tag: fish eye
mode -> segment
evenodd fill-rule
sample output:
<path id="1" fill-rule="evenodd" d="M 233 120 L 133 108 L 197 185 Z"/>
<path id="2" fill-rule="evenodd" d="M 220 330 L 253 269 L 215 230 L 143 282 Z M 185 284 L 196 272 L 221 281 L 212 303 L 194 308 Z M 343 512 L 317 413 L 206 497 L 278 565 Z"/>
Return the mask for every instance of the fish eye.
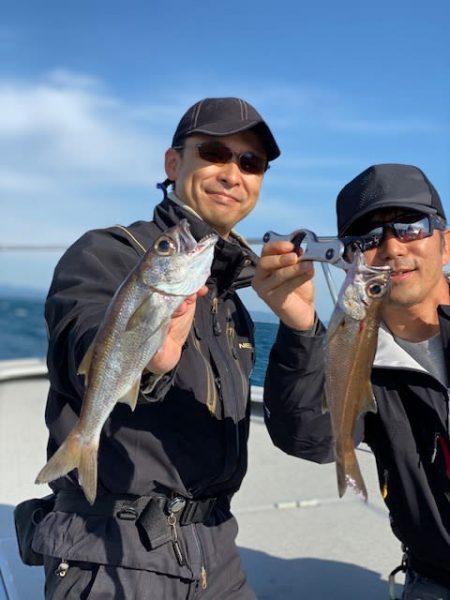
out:
<path id="1" fill-rule="evenodd" d="M 173 255 L 176 251 L 176 247 L 175 243 L 171 237 L 165 236 L 160 236 L 155 242 L 153 248 L 155 252 L 161 256 L 168 256 Z"/>
<path id="2" fill-rule="evenodd" d="M 374 283 L 370 285 L 369 284 L 367 291 L 368 295 L 371 297 L 376 298 L 384 294 L 385 286 L 379 283 Z"/>

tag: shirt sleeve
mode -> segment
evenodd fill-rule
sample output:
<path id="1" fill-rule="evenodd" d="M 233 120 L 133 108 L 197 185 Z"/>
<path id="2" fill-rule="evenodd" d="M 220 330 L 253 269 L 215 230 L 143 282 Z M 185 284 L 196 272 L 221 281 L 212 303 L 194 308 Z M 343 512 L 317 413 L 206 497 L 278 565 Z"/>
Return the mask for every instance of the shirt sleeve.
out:
<path id="1" fill-rule="evenodd" d="M 323 412 L 324 383 L 325 379 L 325 360 L 324 351 L 325 329 L 321 321 L 316 321 L 314 331 L 302 332 L 296 331 L 280 323 L 277 337 L 271 351 L 265 380 L 264 395 L 265 420 L 268 431 L 274 444 L 286 453 L 319 463 L 333 462 L 334 458 L 333 451 L 333 437 L 329 412 Z"/>

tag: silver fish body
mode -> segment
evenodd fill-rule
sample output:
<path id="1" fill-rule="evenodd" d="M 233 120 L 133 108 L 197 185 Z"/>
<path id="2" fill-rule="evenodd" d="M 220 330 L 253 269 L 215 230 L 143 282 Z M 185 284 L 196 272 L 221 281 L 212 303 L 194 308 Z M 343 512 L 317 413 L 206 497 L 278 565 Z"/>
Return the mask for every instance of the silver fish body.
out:
<path id="1" fill-rule="evenodd" d="M 326 355 L 325 400 L 330 412 L 334 436 L 336 468 L 339 496 L 342 497 L 349 485 L 367 501 L 367 490 L 356 457 L 353 438 L 356 423 L 360 415 L 369 411 L 377 412 L 370 379 L 372 367 L 375 355 L 382 307 L 390 291 L 390 267 L 373 267 L 366 264 L 363 254 L 358 250 L 343 282 L 336 305 L 330 320 L 327 336 Z"/>
<path id="2" fill-rule="evenodd" d="M 97 491 L 97 457 L 100 435 L 104 424 L 117 402 L 126 402 L 134 411 L 139 393 L 141 376 L 146 365 L 164 343 L 171 315 L 186 297 L 196 292 L 206 281 L 210 272 L 217 235 L 210 235 L 197 242 L 191 234 L 188 223 L 185 219 L 159 237 L 121 284 L 111 301 L 96 335 L 79 368 L 79 373 L 85 375 L 85 391 L 79 420 L 67 438 L 37 476 L 36 483 L 45 483 L 55 480 L 77 467 L 79 482 L 89 502 L 94 503 Z"/>

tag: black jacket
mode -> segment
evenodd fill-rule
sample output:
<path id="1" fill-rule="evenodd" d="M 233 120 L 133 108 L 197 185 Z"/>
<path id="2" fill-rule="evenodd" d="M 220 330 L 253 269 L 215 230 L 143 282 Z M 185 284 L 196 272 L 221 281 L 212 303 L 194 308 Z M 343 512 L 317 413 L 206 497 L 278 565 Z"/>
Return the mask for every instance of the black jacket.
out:
<path id="1" fill-rule="evenodd" d="M 159 380 L 149 394 L 141 392 L 135 412 L 123 404 L 116 405 L 102 430 L 98 459 L 98 495 L 107 493 L 144 495 L 174 491 L 188 498 L 230 497 L 240 486 L 247 468 L 247 444 L 249 425 L 249 379 L 254 363 L 254 345 L 253 322 L 235 291 L 250 284 L 257 256 L 235 236 L 217 241 L 207 296 L 198 299 L 194 323 L 177 367 Z M 50 387 L 46 411 L 46 421 L 49 431 L 48 456 L 52 455 L 74 426 L 80 411 L 83 394 L 83 379 L 77 375 L 77 368 L 94 336 L 114 292 L 141 256 L 159 234 L 183 218 L 188 218 L 194 238 L 198 239 L 211 232 L 211 227 L 167 198 L 155 208 L 153 222 L 137 222 L 127 228 L 136 241 L 119 227 L 88 232 L 69 249 L 56 267 L 45 310 L 49 333 L 48 363 Z M 95 562 L 105 561 L 140 568 L 147 568 L 189 577 L 189 570 L 177 567 L 172 554 L 158 558 L 154 553 L 140 552 L 138 536 L 128 531 L 110 531 L 108 536 L 100 534 L 106 520 L 92 527 L 92 520 L 53 512 L 40 526 L 34 541 L 34 548 L 45 554 Z M 50 484 L 55 491 L 80 489 L 73 473 Z M 214 517 L 217 522 L 230 519 L 231 514 L 222 512 Z M 120 556 L 109 558 L 113 546 L 120 547 Z"/>
<path id="2" fill-rule="evenodd" d="M 410 564 L 416 571 L 450 587 L 450 490 L 449 395 L 445 386 L 418 364 L 397 345 L 391 335 L 380 328 L 379 344 L 372 372 L 372 381 L 378 412 L 366 414 L 359 425 L 359 442 L 363 439 L 372 448 L 376 461 L 380 485 L 389 511 L 393 532 L 408 548 Z M 323 347 L 325 328 L 319 323 L 316 335 L 307 335 L 293 331 L 281 325 L 269 362 L 265 386 L 266 422 L 274 443 L 288 453 L 298 456 L 308 453 L 311 460 L 326 462 L 333 460 L 331 421 L 328 414 L 322 415 L 321 410 L 325 371 Z M 447 365 L 450 359 L 450 307 L 440 306 L 439 310 L 440 328 Z"/>

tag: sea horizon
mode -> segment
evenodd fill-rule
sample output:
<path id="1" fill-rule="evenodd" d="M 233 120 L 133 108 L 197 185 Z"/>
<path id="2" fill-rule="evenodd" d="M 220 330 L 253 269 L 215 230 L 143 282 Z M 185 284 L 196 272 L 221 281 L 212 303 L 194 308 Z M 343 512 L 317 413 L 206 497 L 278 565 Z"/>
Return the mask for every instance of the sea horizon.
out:
<path id="1" fill-rule="evenodd" d="M 7 286 L 0 286 L 0 360 L 8 360 L 32 358 L 45 359 L 47 351 L 47 335 L 44 314 L 45 293 L 34 288 Z M 278 327 L 278 319 L 274 314 L 262 311 L 249 311 L 255 324 L 255 342 L 256 362 L 251 378 L 252 385 L 263 386 L 269 353 L 276 335 Z"/>

